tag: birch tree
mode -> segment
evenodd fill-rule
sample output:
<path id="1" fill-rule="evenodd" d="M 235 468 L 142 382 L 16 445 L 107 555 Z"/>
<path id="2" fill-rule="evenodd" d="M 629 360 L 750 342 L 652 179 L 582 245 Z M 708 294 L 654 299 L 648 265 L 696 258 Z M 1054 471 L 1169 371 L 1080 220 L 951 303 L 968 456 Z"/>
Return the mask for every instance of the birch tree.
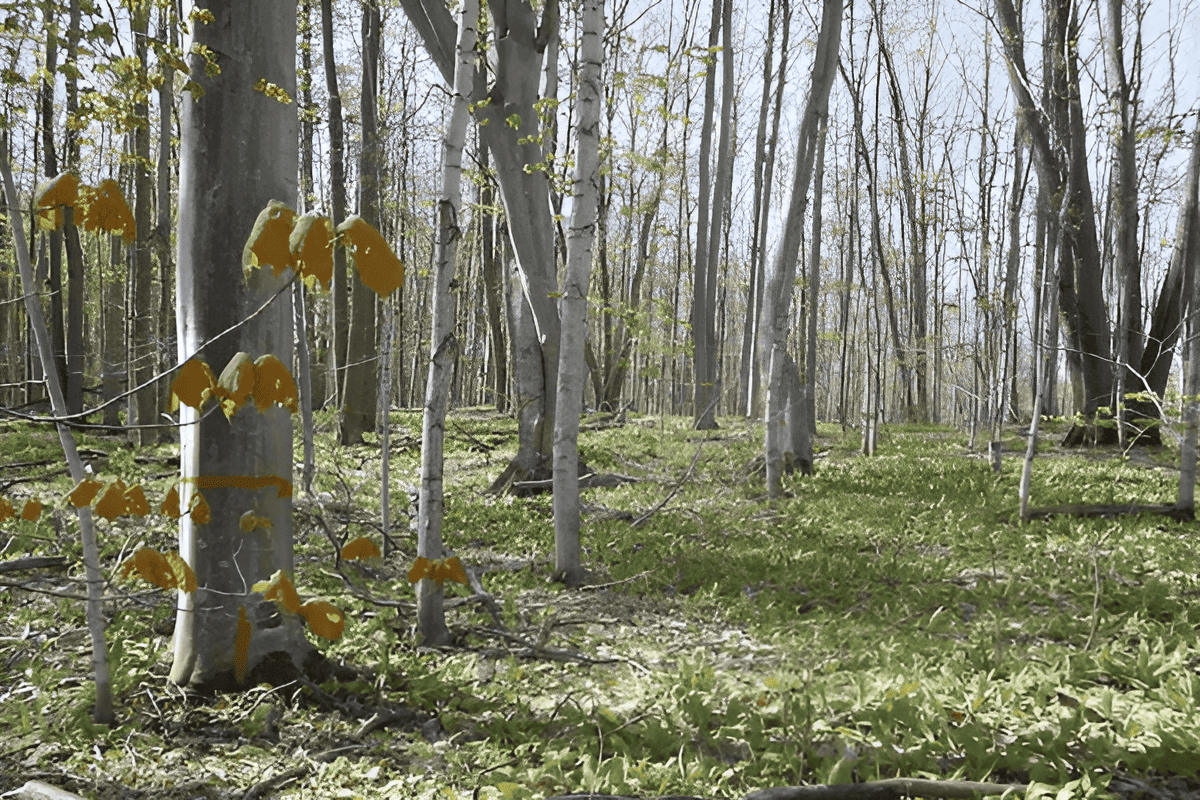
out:
<path id="1" fill-rule="evenodd" d="M 824 0 L 809 93 L 801 120 L 790 203 L 784 225 L 783 240 L 766 276 L 763 312 L 764 327 L 761 348 L 763 363 L 768 366 L 765 454 L 768 492 L 772 499 L 781 496 L 786 405 L 786 389 L 787 337 L 789 325 L 791 296 L 795 280 L 807 196 L 815 162 L 820 128 L 827 116 L 829 92 L 837 72 L 843 6 L 841 0 Z"/>
<path id="2" fill-rule="evenodd" d="M 431 350 L 427 381 L 422 431 L 421 483 L 418 516 L 418 556 L 433 561 L 443 558 L 442 528 L 443 514 L 443 448 L 447 399 L 458 344 L 454 335 L 455 299 L 451 289 L 458 242 L 461 236 L 458 219 L 461 203 L 461 162 L 469 114 L 468 103 L 475 72 L 474 52 L 477 35 L 478 0 L 464 0 L 460 11 L 450 121 L 444 140 L 441 194 L 438 202 L 433 282 Z M 427 576 L 417 583 L 418 625 L 424 642 L 432 647 L 448 644 L 451 638 L 444 619 L 442 586 Z"/>
<path id="3" fill-rule="evenodd" d="M 577 442 L 583 392 L 587 371 L 583 356 L 587 330 L 587 298 L 593 256 L 599 187 L 599 136 L 604 19 L 603 0 L 584 0 L 580 54 L 581 67 L 576 94 L 579 113 L 576 160 L 570 229 L 567 244 L 567 270 L 560 301 L 560 313 L 562 322 L 554 437 L 553 471 L 555 538 L 555 577 L 571 586 L 582 583 L 585 575 L 580 562 L 579 526 L 580 522 Z"/>

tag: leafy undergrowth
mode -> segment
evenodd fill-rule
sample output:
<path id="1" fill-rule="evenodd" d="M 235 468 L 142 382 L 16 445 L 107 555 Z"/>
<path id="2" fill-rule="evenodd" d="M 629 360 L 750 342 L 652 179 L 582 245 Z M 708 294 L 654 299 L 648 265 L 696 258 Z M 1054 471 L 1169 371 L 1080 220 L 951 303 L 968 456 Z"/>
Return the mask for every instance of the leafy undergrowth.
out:
<path id="1" fill-rule="evenodd" d="M 333 448 L 331 419 L 319 418 L 317 487 L 296 499 L 296 583 L 304 595 L 337 603 L 351 620 L 342 640 L 317 646 L 358 672 L 358 680 L 315 687 L 296 684 L 204 699 L 168 684 L 174 597 L 116 581 L 108 587 L 109 640 L 120 719 L 112 729 L 90 725 L 89 647 L 81 603 L 67 596 L 83 592 L 78 537 L 63 504 L 37 522 L 5 522 L 2 560 L 34 554 L 67 556 L 66 570 L 0 577 L 0 793 L 35 777 L 95 797 L 430 797 L 537 798 L 565 792 L 736 797 L 760 787 L 907 776 L 1037 783 L 1065 798 L 1113 792 L 1151 797 L 1182 796 L 1200 791 L 1200 692 L 1195 527 L 1154 517 L 1014 523 L 1020 457 L 1009 451 L 1000 476 L 951 429 L 890 427 L 872 459 L 856 455 L 857 437 L 822 425 L 816 476 L 788 478 L 790 498 L 771 506 L 752 467 L 762 430 L 731 418 L 706 435 L 677 418 L 585 419 L 580 454 L 592 469 L 637 479 L 615 488 L 585 490 L 584 549 L 591 585 L 573 592 L 549 582 L 553 529 L 549 496 L 495 498 L 485 490 L 516 450 L 513 421 L 481 409 L 457 412 L 448 424 L 446 544 L 479 575 L 493 605 L 449 583 L 448 619 L 459 643 L 436 653 L 418 647 L 408 570 L 416 554 L 408 500 L 418 472 L 418 414 L 393 414 L 393 550 L 381 564 L 334 566 L 335 546 L 363 534 L 380 541 L 377 447 Z M 1178 473 L 1044 446 L 1034 471 L 1034 505 L 1172 501 Z M 53 436 L 13 428 L 0 455 L 0 495 L 59 499 L 69 490 Z M 173 476 L 174 447 L 136 453 L 98 437 L 81 443 L 99 473 L 141 482 L 159 497 Z M 171 549 L 173 528 L 153 518 L 104 523 L 102 554 L 108 575 L 139 544 Z"/>

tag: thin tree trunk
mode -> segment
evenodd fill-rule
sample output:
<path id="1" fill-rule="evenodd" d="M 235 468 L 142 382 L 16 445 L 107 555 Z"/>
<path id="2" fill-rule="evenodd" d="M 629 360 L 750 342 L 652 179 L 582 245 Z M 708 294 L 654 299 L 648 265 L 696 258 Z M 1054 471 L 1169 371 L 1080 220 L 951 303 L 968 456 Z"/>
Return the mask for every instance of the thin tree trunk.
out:
<path id="1" fill-rule="evenodd" d="M 332 12 L 332 0 L 321 0 L 321 16 L 324 70 L 328 102 L 329 155 L 331 211 L 334 225 L 340 224 L 346 216 L 344 144 L 344 132 L 341 100 L 334 51 L 334 34 Z M 334 403 L 341 410 L 344 373 L 347 362 L 347 346 L 349 331 L 349 286 L 344 248 L 334 248 L 334 267 L 332 281 L 332 308 L 331 333 L 332 347 L 329 354 L 329 368 L 333 375 Z"/>
<path id="2" fill-rule="evenodd" d="M 148 168 L 150 157 L 149 107 L 144 95 L 140 95 L 133 108 L 136 124 L 133 134 L 134 144 L 134 219 L 137 235 L 133 257 L 132 315 L 130 351 L 130 386 L 141 386 L 156 372 L 159 361 L 155 339 L 157 314 L 152 255 L 151 233 L 153 178 Z M 157 425 L 158 392 L 156 387 L 150 386 L 137 392 L 131 400 L 134 427 L 131 436 L 137 446 L 147 446 L 159 441 Z M 131 28 L 135 41 L 135 53 L 140 69 L 147 70 L 149 17 L 149 4 L 138 4 L 131 16 Z"/>
<path id="3" fill-rule="evenodd" d="M 562 322 L 554 437 L 553 471 L 555 538 L 555 578 L 571 586 L 580 585 L 586 578 L 581 565 L 579 487 L 578 430 L 586 372 L 583 355 L 587 332 L 587 299 L 593 255 L 599 188 L 599 132 L 604 24 L 603 0 L 585 0 L 582 12 L 581 68 L 576 91 L 580 111 L 577 132 L 576 172 L 574 177 L 572 214 L 567 246 L 567 269 L 560 304 Z"/>
<path id="4" fill-rule="evenodd" d="M 10 170 L 8 139 L 5 134 L 0 151 L 0 169 L 25 300 L 27 317 L 34 333 L 54 415 L 60 417 L 66 416 L 68 412 L 56 370 L 51 366 L 53 359 L 50 336 L 40 307 L 20 212 L 20 202 Z M 92 649 L 92 663 L 96 689 L 96 700 L 92 717 L 97 724 L 111 725 L 115 719 L 101 602 L 105 579 L 100 568 L 99 550 L 92 519 L 92 508 L 84 505 L 76 510 L 80 526 L 88 596 L 87 617 Z M 65 424 L 58 424 L 57 429 L 73 482 L 78 483 L 87 477 L 71 431 Z"/>
<path id="5" fill-rule="evenodd" d="M 464 0 L 460 11 L 459 34 L 454 73 L 454 88 L 450 121 L 444 142 L 441 194 L 437 208 L 431 343 L 422 432 L 420 498 L 418 516 L 418 556 L 431 560 L 443 558 L 442 529 L 444 510 L 443 485 L 443 449 L 447 400 L 452 370 L 458 343 L 454 335 L 455 301 L 451 288 L 460 233 L 458 218 L 461 202 L 461 161 L 468 120 L 468 99 L 473 78 L 478 9 L 477 0 Z M 440 646 L 450 643 L 451 637 L 445 624 L 442 585 L 429 578 L 422 578 L 417 585 L 418 626 L 426 646 Z"/>
<path id="6" fill-rule="evenodd" d="M 829 91 L 837 71 L 842 15 L 842 0 L 825 0 L 815 56 L 811 87 L 801 123 L 789 209 L 785 219 L 783 239 L 765 283 L 763 315 L 766 322 L 762 346 L 763 362 L 769 365 L 765 454 L 768 494 L 773 500 L 782 494 L 783 442 L 781 438 L 786 397 L 784 372 L 790 301 L 793 289 L 808 190 L 815 161 L 820 128 L 827 115 Z"/>

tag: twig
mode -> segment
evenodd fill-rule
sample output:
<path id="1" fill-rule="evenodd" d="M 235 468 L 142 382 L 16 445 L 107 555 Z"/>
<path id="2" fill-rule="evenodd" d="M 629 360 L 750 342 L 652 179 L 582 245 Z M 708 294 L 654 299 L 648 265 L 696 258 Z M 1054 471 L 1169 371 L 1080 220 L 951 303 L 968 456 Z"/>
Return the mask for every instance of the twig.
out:
<path id="1" fill-rule="evenodd" d="M 936 780 L 896 778 L 855 784 L 778 787 L 756 791 L 746 795 L 745 800 L 896 800 L 906 797 L 940 798 L 946 800 L 973 798 L 977 796 L 1025 794 L 1028 786 L 1017 784 L 1000 784 L 966 781 L 940 781 Z"/>
<path id="2" fill-rule="evenodd" d="M 577 588 L 581 591 L 604 589 L 632 582 L 648 576 L 652 572 L 647 570 L 625 579 L 599 584 L 584 585 Z"/>
<path id="3" fill-rule="evenodd" d="M 286 771 L 255 784 L 242 795 L 242 800 L 254 800 L 260 796 L 273 791 L 285 783 L 303 777 L 311 770 L 311 766 L 306 764 Z"/>
<path id="4" fill-rule="evenodd" d="M 674 487 L 662 501 L 631 523 L 631 528 L 638 528 L 668 503 L 682 487 L 689 477 L 693 474 L 703 447 L 705 441 L 701 441 L 698 445 L 696 451 L 688 468 L 678 481 Z"/>

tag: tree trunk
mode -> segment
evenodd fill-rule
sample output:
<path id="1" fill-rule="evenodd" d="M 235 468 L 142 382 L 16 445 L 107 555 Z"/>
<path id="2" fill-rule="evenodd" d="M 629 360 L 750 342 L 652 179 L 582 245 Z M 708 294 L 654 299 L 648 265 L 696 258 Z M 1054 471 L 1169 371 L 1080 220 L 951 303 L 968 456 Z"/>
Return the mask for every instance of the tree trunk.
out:
<path id="1" fill-rule="evenodd" d="M 790 313 L 789 308 L 794 284 L 808 190 L 816 156 L 819 131 L 827 116 L 829 90 L 837 71 L 843 4 L 838 0 L 825 0 L 809 95 L 801 122 L 790 203 L 784 226 L 783 240 L 765 281 L 763 316 L 766 323 L 761 350 L 764 363 L 769 364 L 769 381 L 767 400 L 765 457 L 768 492 L 772 499 L 780 496 L 784 445 L 781 439 L 786 397 L 784 369 Z"/>
<path id="2" fill-rule="evenodd" d="M 443 559 L 442 528 L 444 510 L 443 487 L 443 448 L 446 410 L 450 379 L 458 344 L 454 334 L 455 298 L 451 288 L 460 233 L 458 218 L 461 202 L 461 161 L 469 114 L 468 99 L 473 78 L 478 10 L 477 0 L 464 0 L 461 8 L 450 123 L 444 140 L 441 194 L 437 209 L 431 347 L 422 430 L 421 484 L 418 520 L 418 556 L 431 560 Z M 417 584 L 418 624 L 424 643 L 429 646 L 444 646 L 452 640 L 444 619 L 442 585 L 429 578 L 424 578 Z"/>
<path id="3" fill-rule="evenodd" d="M 130 351 L 130 374 L 131 388 L 143 385 L 157 370 L 159 359 L 155 339 L 157 315 L 151 242 L 152 195 L 155 183 L 149 169 L 150 151 L 149 107 L 144 95 L 139 95 L 132 108 L 135 119 L 134 138 L 134 219 L 137 237 L 133 253 L 132 317 Z M 159 441 L 158 424 L 158 395 L 156 386 L 148 386 L 138 391 L 131 400 L 133 413 L 131 438 L 137 446 L 148 446 Z M 147 43 L 150 9 L 148 4 L 137 4 L 131 16 L 131 29 L 135 42 L 135 52 L 140 71 L 146 71 L 148 50 Z"/>
<path id="4" fill-rule="evenodd" d="M 508 350 L 503 324 L 504 306 L 503 276 L 500 262 L 496 256 L 495 217 L 490 210 L 495 202 L 495 189 L 491 181 L 485 181 L 480 188 L 482 270 L 490 340 L 493 357 L 492 383 L 493 401 L 498 412 L 507 411 L 509 407 Z M 485 169 L 489 160 L 488 149 L 481 146 L 480 161 Z"/>
<path id="5" fill-rule="evenodd" d="M 335 225 L 340 224 L 346 216 L 344 142 L 342 107 L 334 51 L 334 35 L 332 11 L 332 0 L 321 0 L 321 16 L 324 70 L 328 102 L 328 109 L 331 215 Z M 333 376 L 334 403 L 341 410 L 344 373 L 346 367 L 349 329 L 349 289 L 345 250 L 337 246 L 334 250 L 334 267 L 332 281 L 332 293 L 331 347 L 329 353 L 329 368 Z"/>
<path id="6" fill-rule="evenodd" d="M 292 312 L 286 276 L 275 277 L 265 268 L 242 278 L 242 247 L 258 213 L 274 198 L 294 205 L 297 196 L 298 148 L 296 109 L 252 89 L 263 78 L 295 96 L 295 0 L 209 0 L 205 5 L 215 21 L 194 26 L 193 41 L 220 55 L 220 74 L 207 75 L 202 56 L 191 58 L 191 76 L 205 91 L 184 101 L 181 131 L 177 293 L 180 361 L 200 355 L 219 373 L 238 351 L 257 357 L 271 353 L 285 364 L 292 364 Z M 291 415 L 278 405 L 261 412 L 248 403 L 230 420 L 183 406 L 181 437 L 182 507 L 188 508 L 198 480 L 211 481 L 202 488 L 212 517 L 205 524 L 185 514 L 180 521 L 180 552 L 196 574 L 199 590 L 179 597 L 172 682 L 201 687 L 236 688 L 233 635 L 242 608 L 253 626 L 246 668 L 247 684 L 295 677 L 269 673 L 272 653 L 279 653 L 298 670 L 311 649 L 298 622 L 248 588 L 279 570 L 291 575 L 293 563 L 290 490 L 281 498 L 274 489 L 229 488 L 230 478 L 276 476 L 290 482 L 292 473 Z M 239 519 L 249 510 L 272 523 L 250 537 L 239 527 Z M 235 326 L 234 332 L 206 345 L 217 334 Z M 241 324 L 262 306 L 262 313 Z"/>
<path id="7" fill-rule="evenodd" d="M 171 240 L 173 222 L 171 189 L 174 94 L 173 90 L 174 70 L 164 64 L 162 68 L 163 82 L 158 86 L 159 114 L 156 200 L 157 204 L 155 228 L 153 240 L 159 267 L 159 312 L 156 319 L 158 344 L 156 351 L 159 371 L 164 372 L 172 368 L 178 349 L 174 341 L 175 319 L 172 291 L 174 279 Z M 175 45 L 177 25 L 173 19 L 173 7 L 161 7 L 158 26 L 161 40 Z M 158 408 L 163 409 L 169 408 L 170 392 L 170 381 L 160 380 L 158 384 Z"/>
<path id="8" fill-rule="evenodd" d="M 356 270 L 349 280 L 352 287 L 352 307 L 347 356 L 343 375 L 342 412 L 339 418 L 340 443 L 344 445 L 363 443 L 363 432 L 374 429 L 378 391 L 376 347 L 376 294 L 363 283 Z M 379 5 L 373 0 L 362 6 L 362 39 L 363 45 L 360 105 L 362 139 L 359 162 L 358 189 L 358 215 L 377 229 L 381 229 L 380 186 L 382 154 L 379 139 L 377 106 L 378 74 L 381 52 L 381 18 Z"/>
<path id="9" fill-rule="evenodd" d="M 599 131 L 604 24 L 603 0 L 585 0 L 582 12 L 581 68 L 576 91 L 580 111 L 577 132 L 576 173 L 574 178 L 572 213 L 567 248 L 567 269 L 560 304 L 562 322 L 554 437 L 553 471 L 555 539 L 555 578 L 571 586 L 580 585 L 586 577 L 581 565 L 579 487 L 578 430 L 586 372 L 583 355 L 587 331 L 587 298 L 594 247 L 599 187 Z"/>

